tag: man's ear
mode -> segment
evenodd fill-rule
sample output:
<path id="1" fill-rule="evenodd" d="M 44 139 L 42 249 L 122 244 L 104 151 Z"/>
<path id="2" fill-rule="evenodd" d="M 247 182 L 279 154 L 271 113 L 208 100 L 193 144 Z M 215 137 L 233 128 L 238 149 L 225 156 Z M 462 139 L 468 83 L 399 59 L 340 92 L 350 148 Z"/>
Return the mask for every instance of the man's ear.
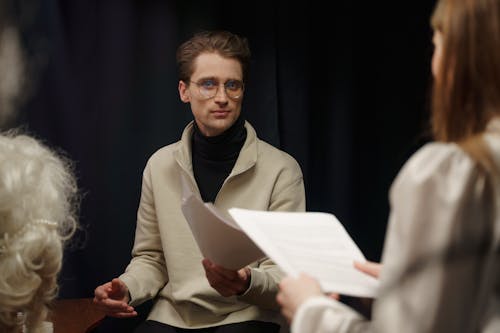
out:
<path id="1" fill-rule="evenodd" d="M 186 103 L 190 102 L 190 93 L 187 85 L 184 81 L 180 80 L 179 83 L 178 87 L 180 98 L 182 102 Z"/>

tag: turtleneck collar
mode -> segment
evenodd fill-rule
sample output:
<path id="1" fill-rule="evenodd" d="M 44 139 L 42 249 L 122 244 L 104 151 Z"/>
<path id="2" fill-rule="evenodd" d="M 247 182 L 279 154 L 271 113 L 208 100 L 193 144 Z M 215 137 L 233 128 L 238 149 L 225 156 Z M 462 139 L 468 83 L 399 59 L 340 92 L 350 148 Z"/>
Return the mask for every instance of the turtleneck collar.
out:
<path id="1" fill-rule="evenodd" d="M 193 149 L 193 153 L 204 159 L 216 161 L 236 160 L 243 145 L 246 139 L 246 130 L 244 126 L 245 122 L 244 118 L 241 115 L 232 126 L 224 132 L 219 135 L 211 137 L 204 136 L 199 129 L 195 121 L 194 120 L 192 145 Z"/>

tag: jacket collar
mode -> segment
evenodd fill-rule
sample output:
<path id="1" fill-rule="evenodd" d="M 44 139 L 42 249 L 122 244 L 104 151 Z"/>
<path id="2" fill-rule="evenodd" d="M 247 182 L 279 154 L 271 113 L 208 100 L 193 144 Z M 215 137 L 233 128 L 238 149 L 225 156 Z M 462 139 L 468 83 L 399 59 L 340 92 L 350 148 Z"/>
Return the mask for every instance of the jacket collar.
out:
<path id="1" fill-rule="evenodd" d="M 245 121 L 245 127 L 247 131 L 247 136 L 237 160 L 229 177 L 242 173 L 253 167 L 256 164 L 258 152 L 257 143 L 258 138 L 254 129 L 249 122 Z M 193 126 L 194 121 L 191 121 L 185 128 L 174 152 L 174 156 L 178 164 L 191 175 L 193 173 L 192 164 L 192 152 L 191 139 L 194 131 Z"/>

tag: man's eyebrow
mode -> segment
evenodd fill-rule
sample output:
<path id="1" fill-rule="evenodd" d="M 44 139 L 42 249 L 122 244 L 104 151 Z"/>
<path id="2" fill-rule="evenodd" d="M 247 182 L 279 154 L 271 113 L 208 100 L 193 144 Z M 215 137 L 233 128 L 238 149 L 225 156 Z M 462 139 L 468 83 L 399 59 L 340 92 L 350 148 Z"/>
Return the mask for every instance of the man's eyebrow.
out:
<path id="1" fill-rule="evenodd" d="M 215 82 L 220 82 L 219 78 L 218 78 L 214 76 L 210 76 L 206 77 L 201 77 L 196 81 L 210 80 L 217 81 Z M 243 82 L 243 80 L 238 78 L 227 78 L 224 82 L 234 81 L 238 81 Z"/>
<path id="2" fill-rule="evenodd" d="M 213 76 L 210 76 L 206 77 L 202 77 L 198 79 L 198 81 L 207 80 L 212 80 L 217 81 L 219 80 L 215 77 Z"/>

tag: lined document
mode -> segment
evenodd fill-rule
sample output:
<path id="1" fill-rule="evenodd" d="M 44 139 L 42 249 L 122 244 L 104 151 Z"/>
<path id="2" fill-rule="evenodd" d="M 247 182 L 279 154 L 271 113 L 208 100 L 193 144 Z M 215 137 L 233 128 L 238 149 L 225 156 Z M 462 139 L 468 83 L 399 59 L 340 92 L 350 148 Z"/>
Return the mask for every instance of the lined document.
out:
<path id="1" fill-rule="evenodd" d="M 334 292 L 346 295 L 365 297 L 375 297 L 379 284 L 378 280 L 355 269 L 353 265 L 354 260 L 362 262 L 367 260 L 342 225 L 333 214 L 318 212 L 273 212 L 249 210 L 237 208 L 230 208 L 229 213 L 240 228 L 277 264 L 288 274 L 297 276 L 301 271 L 317 279 L 325 292 Z"/>

